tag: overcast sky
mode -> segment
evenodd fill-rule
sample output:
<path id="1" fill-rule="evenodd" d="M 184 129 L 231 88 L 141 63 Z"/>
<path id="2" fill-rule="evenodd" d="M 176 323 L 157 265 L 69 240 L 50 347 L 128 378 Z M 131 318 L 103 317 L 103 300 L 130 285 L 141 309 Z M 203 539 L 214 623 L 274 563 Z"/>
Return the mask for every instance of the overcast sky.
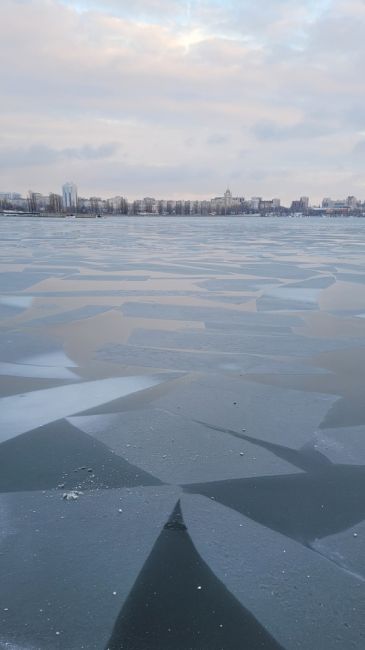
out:
<path id="1" fill-rule="evenodd" d="M 72 180 L 78 185 L 80 195 L 175 198 L 204 198 L 223 193 L 228 184 L 235 195 L 280 197 L 285 201 L 306 194 L 315 202 L 325 196 L 340 197 L 352 194 L 365 199 L 365 0 L 0 0 L 0 191 L 59 191 L 63 181 Z"/>

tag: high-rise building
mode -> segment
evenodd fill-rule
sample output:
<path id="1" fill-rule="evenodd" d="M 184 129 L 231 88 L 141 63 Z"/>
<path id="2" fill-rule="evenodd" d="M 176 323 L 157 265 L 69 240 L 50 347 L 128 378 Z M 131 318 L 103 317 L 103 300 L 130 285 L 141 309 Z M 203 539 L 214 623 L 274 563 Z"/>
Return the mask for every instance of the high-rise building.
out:
<path id="1" fill-rule="evenodd" d="M 9 201 L 21 199 L 21 194 L 12 192 L 0 192 L 0 200 L 9 200 Z"/>
<path id="2" fill-rule="evenodd" d="M 254 210 L 259 210 L 261 204 L 262 198 L 260 197 L 252 197 L 251 201 L 250 202 L 250 207 Z"/>
<path id="3" fill-rule="evenodd" d="M 229 188 L 228 187 L 224 195 L 224 202 L 225 208 L 230 208 L 232 203 L 232 194 Z"/>
<path id="4" fill-rule="evenodd" d="M 73 182 L 68 182 L 63 185 L 62 190 L 62 200 L 64 209 L 72 209 L 77 207 L 77 187 Z"/>
<path id="5" fill-rule="evenodd" d="M 348 196 L 347 199 L 347 204 L 349 208 L 354 209 L 358 207 L 359 203 L 359 202 L 355 196 Z"/>

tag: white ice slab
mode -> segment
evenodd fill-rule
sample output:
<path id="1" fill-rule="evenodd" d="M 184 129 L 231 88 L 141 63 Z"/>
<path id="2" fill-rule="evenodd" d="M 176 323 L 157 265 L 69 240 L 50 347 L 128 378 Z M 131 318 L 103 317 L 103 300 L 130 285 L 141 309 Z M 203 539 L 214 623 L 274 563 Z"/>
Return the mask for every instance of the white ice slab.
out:
<path id="1" fill-rule="evenodd" d="M 77 375 L 66 367 L 58 367 L 35 365 L 3 362 L 5 363 L 0 363 L 0 375 L 3 376 L 24 377 L 35 378 L 60 379 L 72 379 L 75 381 L 79 379 Z"/>
<path id="2" fill-rule="evenodd" d="M 26 432 L 49 423 L 120 398 L 157 385 L 163 382 L 159 379 L 151 376 L 130 376 L 132 377 L 113 378 L 64 386 L 0 398 L 0 443 Z"/>
<path id="3" fill-rule="evenodd" d="M 162 482 L 177 485 L 255 476 L 261 473 L 267 475 L 294 474 L 300 472 L 297 468 L 263 449 L 219 431 L 214 431 L 197 422 L 161 410 L 141 409 L 114 414 L 70 417 L 68 421 L 82 431 L 94 437 L 131 463 L 159 478 Z"/>
<path id="4" fill-rule="evenodd" d="M 31 306 L 34 297 L 28 296 L 9 296 L 5 295 L 0 297 L 0 304 L 7 306 L 21 309 L 25 309 Z"/>
<path id="5" fill-rule="evenodd" d="M 279 288 L 273 288 L 265 291 L 265 295 L 271 297 L 293 301 L 313 304 L 317 304 L 322 289 L 303 288 L 277 287 Z"/>
<path id="6" fill-rule="evenodd" d="M 19 361 L 19 363 L 23 364 L 39 366 L 54 367 L 69 368 L 73 367 L 77 367 L 77 364 L 66 355 L 63 350 L 56 350 L 56 351 L 28 357 Z"/>

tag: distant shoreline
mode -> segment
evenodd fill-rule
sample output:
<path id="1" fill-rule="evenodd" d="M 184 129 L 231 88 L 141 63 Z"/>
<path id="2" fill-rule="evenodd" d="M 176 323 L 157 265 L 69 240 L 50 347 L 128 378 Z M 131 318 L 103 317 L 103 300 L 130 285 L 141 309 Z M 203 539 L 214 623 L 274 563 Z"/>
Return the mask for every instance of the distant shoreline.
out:
<path id="1" fill-rule="evenodd" d="M 42 219 L 85 220 L 100 220 L 109 218 L 118 219 L 127 218 L 131 219 L 146 218 L 151 219 L 155 218 L 178 219 L 184 219 L 188 218 L 195 219 L 227 219 L 231 218 L 240 219 L 250 219 L 255 218 L 266 219 L 270 218 L 275 219 L 343 219 L 356 218 L 358 219 L 365 218 L 365 213 L 337 214 L 320 213 L 316 214 L 300 214 L 296 213 L 282 214 L 260 214 L 256 213 L 250 214 L 229 214 L 225 215 L 213 214 L 188 214 L 184 215 L 176 214 L 160 214 L 150 213 L 128 214 L 104 214 L 100 215 L 90 214 L 68 215 L 60 213 L 21 213 L 4 211 L 0 213 L 0 218 L 19 218 Z"/>

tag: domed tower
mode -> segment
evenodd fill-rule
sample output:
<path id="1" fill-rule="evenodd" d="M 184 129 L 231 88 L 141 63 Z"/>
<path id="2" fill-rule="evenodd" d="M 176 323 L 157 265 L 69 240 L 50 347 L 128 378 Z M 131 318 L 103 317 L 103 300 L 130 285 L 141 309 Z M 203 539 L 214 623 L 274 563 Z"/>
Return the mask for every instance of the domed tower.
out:
<path id="1" fill-rule="evenodd" d="M 228 187 L 224 195 L 224 200 L 225 210 L 229 209 L 231 207 L 232 203 L 232 194 L 229 188 Z"/>

